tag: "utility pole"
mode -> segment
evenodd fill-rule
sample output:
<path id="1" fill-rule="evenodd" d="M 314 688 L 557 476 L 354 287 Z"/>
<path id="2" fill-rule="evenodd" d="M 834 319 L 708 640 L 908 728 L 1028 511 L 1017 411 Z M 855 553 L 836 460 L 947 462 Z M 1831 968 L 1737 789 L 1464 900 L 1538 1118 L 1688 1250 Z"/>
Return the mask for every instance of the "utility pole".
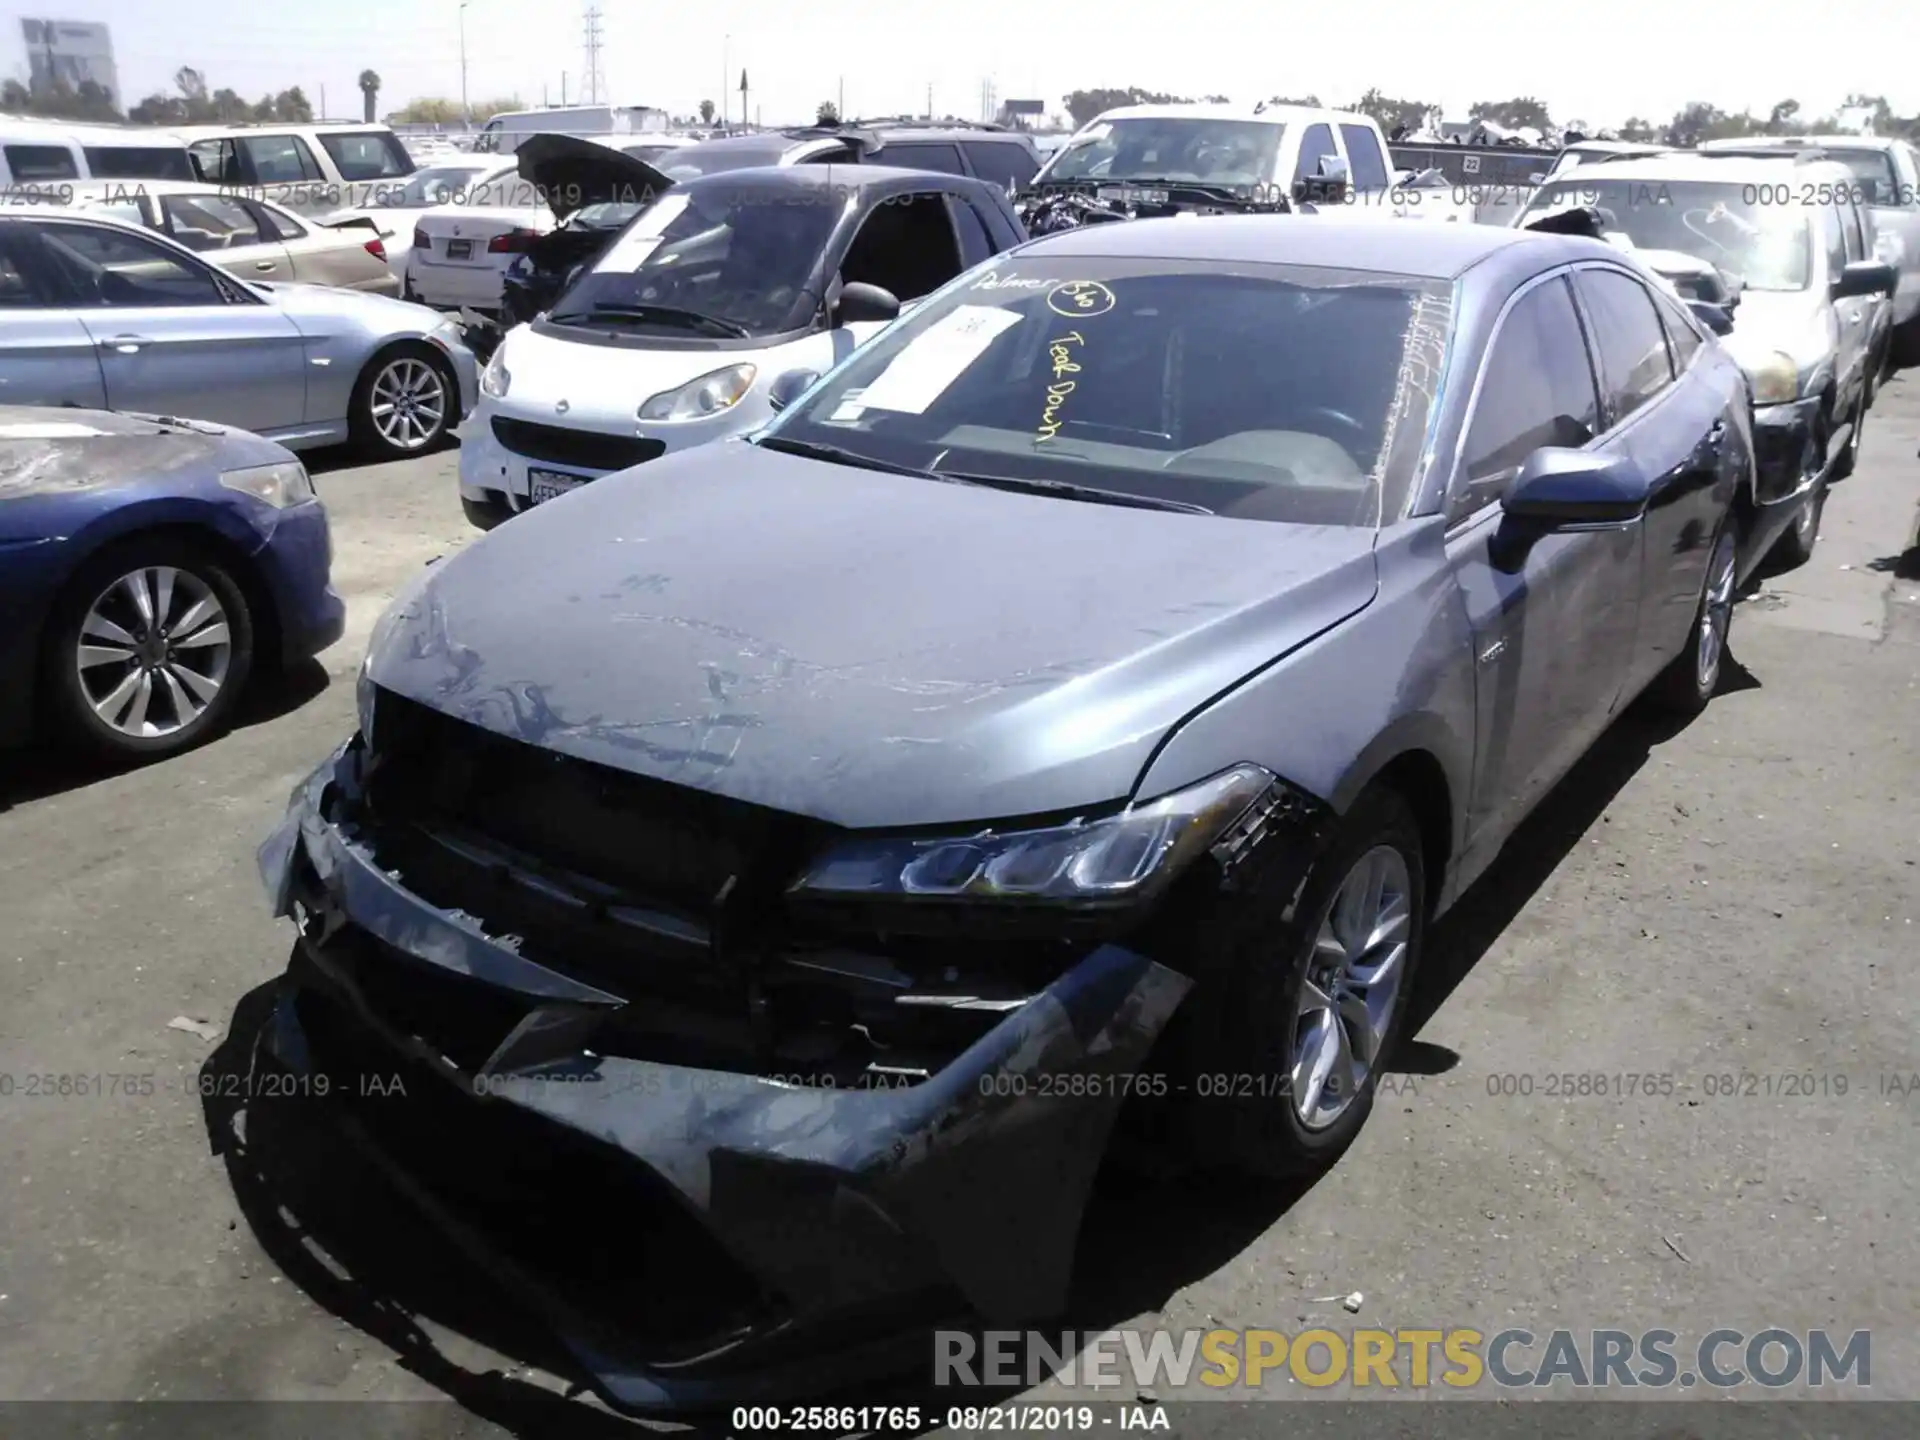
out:
<path id="1" fill-rule="evenodd" d="M 563 72 L 561 78 L 561 108 L 566 107 L 568 94 L 568 77 L 567 72 Z"/>
<path id="2" fill-rule="evenodd" d="M 328 117 L 325 86 L 323 82 L 319 87 L 320 101 L 320 106 L 319 119 L 324 122 Z"/>
<path id="3" fill-rule="evenodd" d="M 726 129 L 731 115 L 730 84 L 730 32 L 723 36 L 723 51 L 722 82 L 719 99 L 721 108 L 720 117 L 722 131 Z"/>
<path id="4" fill-rule="evenodd" d="M 930 121 L 933 117 L 933 86 L 930 81 L 927 87 L 926 110 L 926 116 Z"/>
<path id="5" fill-rule="evenodd" d="M 462 119 L 469 129 L 472 119 L 468 95 L 468 64 L 464 22 L 464 15 L 469 0 L 460 0 L 457 10 L 461 77 Z"/>
<path id="6" fill-rule="evenodd" d="M 583 100 L 587 103 L 605 103 L 604 89 L 605 83 L 601 68 L 602 33 L 601 28 L 601 11 L 597 5 L 589 4 L 585 11 L 585 51 L 586 69 L 583 84 Z"/>
<path id="7" fill-rule="evenodd" d="M 836 114 L 844 124 L 846 120 L 844 76 L 839 78 L 837 90 Z"/>

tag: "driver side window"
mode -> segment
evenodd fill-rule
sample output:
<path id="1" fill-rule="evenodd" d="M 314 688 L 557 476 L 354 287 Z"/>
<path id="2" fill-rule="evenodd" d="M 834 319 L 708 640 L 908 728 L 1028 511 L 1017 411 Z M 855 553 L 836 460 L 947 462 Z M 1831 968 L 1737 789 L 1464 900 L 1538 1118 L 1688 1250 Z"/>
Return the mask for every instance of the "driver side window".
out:
<path id="1" fill-rule="evenodd" d="M 1537 285 L 1516 302 L 1501 322 L 1483 366 L 1479 390 L 1447 508 L 1448 524 L 1458 523 L 1499 498 L 1509 481 L 1532 451 L 1549 446 L 1579 448 L 1595 438 L 1599 425 L 1598 395 L 1586 340 L 1564 275 Z"/>
<path id="2" fill-rule="evenodd" d="M 54 223 L 41 226 L 39 232 L 55 260 L 68 272 L 86 304 L 127 307 L 220 305 L 225 297 L 214 276 L 137 235 L 101 227 Z"/>
<path id="3" fill-rule="evenodd" d="M 853 241 L 839 270 L 842 283 L 870 283 L 890 292 L 903 303 L 922 298 L 956 277 L 962 268 L 956 235 L 942 192 L 897 195 L 876 203 Z"/>

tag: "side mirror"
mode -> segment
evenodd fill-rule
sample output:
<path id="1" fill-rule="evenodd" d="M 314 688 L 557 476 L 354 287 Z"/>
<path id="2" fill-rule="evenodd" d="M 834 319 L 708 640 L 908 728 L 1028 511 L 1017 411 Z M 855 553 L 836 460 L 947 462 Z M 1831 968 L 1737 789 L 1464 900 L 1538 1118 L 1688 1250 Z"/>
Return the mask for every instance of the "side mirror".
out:
<path id="1" fill-rule="evenodd" d="M 1323 156 L 1319 161 L 1314 174 L 1297 182 L 1294 188 L 1295 198 L 1300 201 L 1314 203 L 1332 203 L 1340 201 L 1345 196 L 1350 172 L 1347 163 L 1335 156 Z"/>
<path id="2" fill-rule="evenodd" d="M 863 282 L 852 282 L 843 286 L 833 311 L 833 322 L 836 326 L 866 322 L 889 322 L 898 317 L 902 304 L 893 293 L 881 287 Z"/>
<path id="3" fill-rule="evenodd" d="M 818 372 L 802 369 L 782 373 L 770 386 L 768 398 L 770 408 L 775 412 L 780 412 L 807 391 L 819 378 Z"/>
<path id="4" fill-rule="evenodd" d="M 1729 306 L 1698 300 L 1689 300 L 1687 304 L 1692 313 L 1717 336 L 1724 336 L 1733 333 L 1734 323 Z"/>
<path id="5" fill-rule="evenodd" d="M 1878 294 L 1892 295 L 1898 286 L 1898 270 L 1891 264 L 1878 259 L 1857 261 L 1847 265 L 1833 281 L 1832 293 L 1834 300 Z"/>
<path id="6" fill-rule="evenodd" d="M 1532 452 L 1511 480 L 1501 502 L 1507 517 L 1550 529 L 1612 524 L 1632 519 L 1643 512 L 1649 495 L 1631 462 L 1622 457 L 1597 455 L 1586 451 L 1549 447 Z"/>

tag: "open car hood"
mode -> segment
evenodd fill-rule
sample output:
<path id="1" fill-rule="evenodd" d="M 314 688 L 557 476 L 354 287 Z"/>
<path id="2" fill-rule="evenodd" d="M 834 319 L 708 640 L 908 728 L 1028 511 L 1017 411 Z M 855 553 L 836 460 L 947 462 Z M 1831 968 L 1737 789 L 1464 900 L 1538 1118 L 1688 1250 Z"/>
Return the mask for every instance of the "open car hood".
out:
<path id="1" fill-rule="evenodd" d="M 673 186 L 675 182 L 654 166 L 600 142 L 569 135 L 543 134 L 529 137 L 515 151 L 518 175 L 536 188 L 558 221 L 563 221 L 576 210 L 589 205 L 620 202 L 645 203 Z"/>

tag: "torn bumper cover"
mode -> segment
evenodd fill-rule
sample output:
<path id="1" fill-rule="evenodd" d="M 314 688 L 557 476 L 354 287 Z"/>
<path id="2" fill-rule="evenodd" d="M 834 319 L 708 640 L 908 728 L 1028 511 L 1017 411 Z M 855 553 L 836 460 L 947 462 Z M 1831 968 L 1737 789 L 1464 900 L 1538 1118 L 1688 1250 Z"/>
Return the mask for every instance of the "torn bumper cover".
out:
<path id="1" fill-rule="evenodd" d="M 628 1410 L 683 1409 L 830 1390 L 901 1359 L 903 1306 L 924 1317 L 1020 1325 L 1064 1309 L 1082 1208 L 1132 1076 L 1191 985 L 1183 975 L 1118 945 L 1099 946 L 922 1083 L 895 1089 L 818 1089 L 760 1076 L 655 1063 L 600 1053 L 593 1037 L 629 1000 L 526 959 L 467 915 L 428 904 L 382 867 L 355 824 L 364 754 L 356 737 L 297 788 L 284 821 L 258 852 L 275 913 L 295 919 L 302 935 L 264 1045 L 271 1062 L 298 1072 L 331 1074 L 336 1096 L 365 1091 L 341 1071 L 407 1068 L 407 1100 L 359 1107 L 391 1116 L 430 1104 L 495 1136 L 489 1151 L 466 1155 L 477 1173 L 527 1138 L 570 1146 L 604 1171 L 631 1172 L 708 1240 L 753 1300 L 689 1344 L 641 1344 L 619 1321 L 578 1307 L 414 1173 L 414 1152 L 330 1103 L 405 1193 L 557 1333 L 609 1403 Z M 500 1043 L 481 1064 L 447 1059 L 374 998 L 373 981 L 385 992 L 414 980 L 501 1010 Z M 625 1235 L 579 1234 L 576 1247 L 619 1247 Z M 413 1071 L 431 1072 L 430 1097 L 415 1094 Z"/>

